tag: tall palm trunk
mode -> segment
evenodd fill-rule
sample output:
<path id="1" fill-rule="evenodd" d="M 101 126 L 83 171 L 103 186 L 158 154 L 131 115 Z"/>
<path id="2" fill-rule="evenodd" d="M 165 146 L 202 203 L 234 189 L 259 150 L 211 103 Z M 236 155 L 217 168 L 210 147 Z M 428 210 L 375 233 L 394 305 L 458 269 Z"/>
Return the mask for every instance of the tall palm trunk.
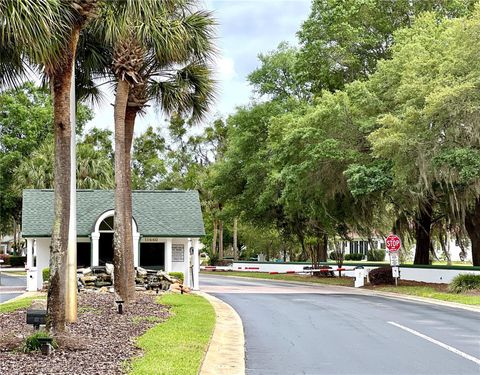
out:
<path id="1" fill-rule="evenodd" d="M 66 319 L 65 310 L 66 266 L 69 228 L 70 206 L 70 195 L 71 165 L 70 161 L 71 141 L 70 100 L 70 93 L 73 64 L 75 60 L 75 53 L 80 31 L 80 27 L 74 27 L 72 32 L 68 48 L 65 52 L 65 61 L 55 69 L 51 77 L 53 96 L 54 118 L 55 150 L 54 208 L 54 222 L 52 230 L 52 238 L 50 256 L 50 277 L 47 308 L 48 316 L 47 327 L 55 332 L 64 332 Z"/>
<path id="2" fill-rule="evenodd" d="M 127 105 L 125 120 L 125 151 L 124 155 L 125 159 L 125 182 L 126 188 L 124 194 L 125 214 L 127 218 L 133 218 L 132 186 L 131 169 L 131 151 L 133 139 L 135 121 L 139 108 L 137 107 L 132 107 Z M 132 220 L 127 220 L 125 224 L 125 236 L 126 240 L 125 245 L 125 258 L 127 267 L 126 272 L 126 281 L 128 286 L 127 291 L 129 294 L 129 301 L 134 299 L 135 274 L 134 269 L 133 239 Z"/>
<path id="3" fill-rule="evenodd" d="M 127 305 L 134 293 L 134 285 L 129 285 L 127 276 L 130 266 L 128 263 L 131 258 L 127 254 L 128 242 L 131 249 L 132 238 L 127 238 L 127 221 L 132 221 L 131 216 L 127 217 L 125 202 L 127 195 L 127 181 L 125 159 L 126 148 L 125 141 L 125 124 L 127 104 L 130 87 L 128 82 L 120 79 L 117 84 L 116 98 L 114 111 L 115 143 L 115 208 L 114 225 L 115 229 L 114 236 L 114 286 L 115 292 Z"/>

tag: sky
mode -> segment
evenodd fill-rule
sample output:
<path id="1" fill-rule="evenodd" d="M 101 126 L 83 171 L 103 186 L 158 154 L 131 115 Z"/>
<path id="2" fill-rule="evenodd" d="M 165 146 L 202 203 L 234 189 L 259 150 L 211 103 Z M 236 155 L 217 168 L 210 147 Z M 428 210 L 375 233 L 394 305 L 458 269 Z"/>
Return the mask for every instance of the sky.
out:
<path id="1" fill-rule="evenodd" d="M 236 106 L 248 104 L 252 96 L 252 90 L 246 79 L 247 75 L 259 66 L 258 54 L 274 50 L 280 42 L 285 41 L 296 44 L 296 33 L 309 15 L 311 0 L 203 0 L 206 9 L 211 10 L 218 23 L 216 44 L 219 52 L 215 62 L 215 78 L 218 82 L 217 91 L 217 99 L 210 112 L 211 119 L 219 115 L 224 117 L 233 112 Z M 113 92 L 106 92 L 105 100 L 98 106 L 94 108 L 95 118 L 88 124 L 86 128 L 95 127 L 113 129 Z M 138 119 L 135 132 L 137 135 L 145 130 L 149 126 L 158 127 L 165 123 L 162 115 L 152 106 L 142 118 Z"/>

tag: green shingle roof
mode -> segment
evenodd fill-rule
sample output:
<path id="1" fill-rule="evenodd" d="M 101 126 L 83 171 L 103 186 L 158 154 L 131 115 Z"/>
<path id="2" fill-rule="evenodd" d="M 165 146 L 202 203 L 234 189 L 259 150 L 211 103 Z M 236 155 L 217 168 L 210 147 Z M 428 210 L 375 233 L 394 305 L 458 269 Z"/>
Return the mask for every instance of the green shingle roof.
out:
<path id="1" fill-rule="evenodd" d="M 138 227 L 139 233 L 143 236 L 174 237 L 197 237 L 205 235 L 201 207 L 197 191 L 133 191 L 132 197 L 133 201 L 133 215 Z M 54 216 L 54 195 L 53 190 L 23 190 L 22 231 L 24 237 L 47 237 L 51 235 Z M 114 209 L 114 192 L 106 190 L 77 190 L 77 236 L 86 237 L 93 232 L 95 223 L 100 215 L 105 212 Z"/>

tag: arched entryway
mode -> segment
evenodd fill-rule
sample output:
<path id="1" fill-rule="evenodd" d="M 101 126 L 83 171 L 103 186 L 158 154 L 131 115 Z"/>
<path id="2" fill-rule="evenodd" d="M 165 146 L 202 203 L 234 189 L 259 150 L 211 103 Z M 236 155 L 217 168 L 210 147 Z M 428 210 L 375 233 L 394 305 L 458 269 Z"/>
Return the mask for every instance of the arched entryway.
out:
<path id="1" fill-rule="evenodd" d="M 114 222 L 114 217 L 112 216 L 107 217 L 100 223 L 99 228 L 100 237 L 99 238 L 99 265 L 102 266 L 108 263 L 113 264 L 113 250 Z"/>
<path id="2" fill-rule="evenodd" d="M 114 210 L 109 210 L 100 215 L 95 224 L 94 229 L 91 235 L 92 245 L 92 266 L 103 265 L 106 263 L 113 263 L 113 245 L 114 223 Z M 140 236 L 135 220 L 132 218 L 133 249 L 134 251 L 134 267 L 138 266 L 138 244 Z"/>

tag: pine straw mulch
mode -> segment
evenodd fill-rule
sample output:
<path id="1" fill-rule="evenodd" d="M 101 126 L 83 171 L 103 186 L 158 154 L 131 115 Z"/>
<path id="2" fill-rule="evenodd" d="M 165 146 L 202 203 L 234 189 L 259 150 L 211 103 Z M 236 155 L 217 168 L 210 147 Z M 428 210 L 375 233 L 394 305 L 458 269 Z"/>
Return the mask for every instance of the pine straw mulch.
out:
<path id="1" fill-rule="evenodd" d="M 94 292 L 80 292 L 78 299 L 79 305 L 78 321 L 67 326 L 66 336 L 56 338 L 60 346 L 49 356 L 45 356 L 38 352 L 22 353 L 22 345 L 24 338 L 30 336 L 33 332 L 33 328 L 26 324 L 26 308 L 9 313 L 0 314 L 0 374 L 18 375 L 29 374 L 35 375 L 52 374 L 122 374 L 128 372 L 128 360 L 142 353 L 135 345 L 135 339 L 156 324 L 167 319 L 169 314 L 168 307 L 155 303 L 156 295 L 149 292 L 137 292 L 136 301 L 121 315 L 117 313 L 113 294 Z"/>

